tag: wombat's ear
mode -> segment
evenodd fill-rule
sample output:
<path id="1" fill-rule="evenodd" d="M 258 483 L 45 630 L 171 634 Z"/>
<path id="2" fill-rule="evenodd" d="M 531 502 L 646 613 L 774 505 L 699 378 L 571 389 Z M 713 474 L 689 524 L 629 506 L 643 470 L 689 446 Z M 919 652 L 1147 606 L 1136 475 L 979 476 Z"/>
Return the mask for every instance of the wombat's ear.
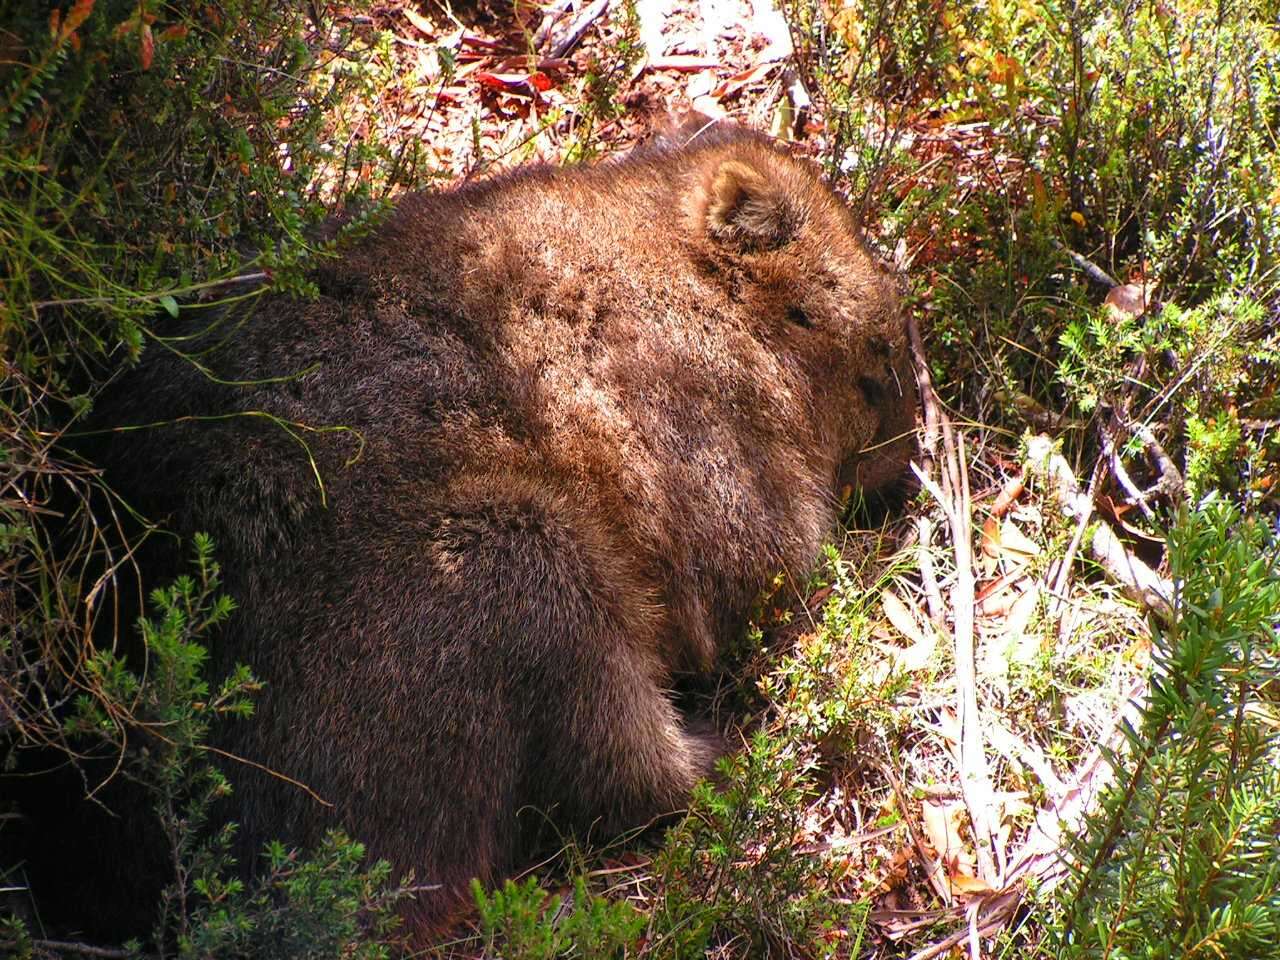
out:
<path id="1" fill-rule="evenodd" d="M 781 187 L 755 168 L 739 160 L 727 160 L 717 168 L 712 181 L 706 216 L 708 230 L 717 238 L 752 248 L 772 248 L 782 246 L 794 238 L 797 227 L 797 218 Z"/>

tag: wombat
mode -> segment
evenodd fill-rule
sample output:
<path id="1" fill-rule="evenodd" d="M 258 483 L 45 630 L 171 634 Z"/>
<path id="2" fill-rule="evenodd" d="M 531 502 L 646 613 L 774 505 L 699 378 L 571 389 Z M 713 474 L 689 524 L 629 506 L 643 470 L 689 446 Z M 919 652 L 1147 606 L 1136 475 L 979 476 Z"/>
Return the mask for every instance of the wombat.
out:
<path id="1" fill-rule="evenodd" d="M 895 286 L 866 253 L 850 213 L 812 168 L 764 137 L 735 127 L 689 125 L 620 161 L 569 170 L 537 165 L 444 192 L 408 195 L 371 235 L 313 274 L 320 296 L 310 303 L 273 295 L 218 323 L 191 309 L 173 349 L 155 348 L 101 400 L 97 420 L 111 425 L 173 423 L 115 434 L 100 458 L 108 480 L 132 505 L 181 532 L 211 532 L 238 610 L 215 645 L 224 663 L 246 662 L 267 685 L 252 720 L 227 724 L 227 750 L 308 786 L 333 806 L 251 766 L 234 766 L 236 815 L 248 845 L 273 837 L 307 845 L 337 824 L 435 891 L 422 894 L 417 920 L 425 930 L 441 920 L 475 876 L 488 883 L 520 863 L 543 822 L 604 833 L 633 827 L 678 810 L 721 750 L 715 735 L 694 732 L 669 695 L 674 675 L 707 670 L 775 571 L 806 569 L 837 519 L 843 487 L 874 491 L 897 482 L 912 448 L 915 390 Z"/>

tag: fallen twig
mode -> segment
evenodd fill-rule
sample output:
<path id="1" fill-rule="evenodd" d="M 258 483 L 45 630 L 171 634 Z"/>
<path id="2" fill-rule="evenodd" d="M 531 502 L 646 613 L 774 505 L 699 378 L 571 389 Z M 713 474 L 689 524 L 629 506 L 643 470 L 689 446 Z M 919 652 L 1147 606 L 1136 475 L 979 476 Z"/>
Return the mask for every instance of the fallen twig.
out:
<path id="1" fill-rule="evenodd" d="M 1135 503 L 1150 520 L 1156 515 L 1148 503 L 1148 493 L 1140 489 L 1129 475 L 1121 457 L 1111 430 L 1104 423 L 1099 425 L 1104 453 L 1111 467 L 1112 474 L 1128 495 L 1130 502 Z"/>
<path id="2" fill-rule="evenodd" d="M 1109 288 L 1114 288 L 1120 285 L 1118 281 L 1112 277 L 1104 270 L 1083 256 L 1055 240 L 1054 245 L 1059 251 L 1065 255 L 1083 272 L 1092 280 Z"/>
<path id="3" fill-rule="evenodd" d="M 1185 488 L 1185 484 L 1181 473 L 1169 455 L 1158 441 L 1149 427 L 1145 425 L 1139 425 L 1134 432 L 1143 442 L 1147 453 L 1160 472 L 1161 478 L 1148 493 L 1161 492 L 1175 502 L 1181 499 Z"/>
<path id="4" fill-rule="evenodd" d="M 922 484 L 938 501 L 951 529 L 956 571 L 951 593 L 953 624 L 957 716 L 960 724 L 959 770 L 963 794 L 974 836 L 978 877 L 992 889 L 1000 886 L 994 859 L 994 834 L 990 822 L 994 793 L 986 760 L 976 696 L 976 677 L 974 627 L 975 584 L 972 560 L 971 525 L 971 504 L 963 442 L 955 437 L 948 418 L 941 419 L 944 458 L 941 487 L 917 466 L 912 466 Z"/>
<path id="5" fill-rule="evenodd" d="M 934 566 L 931 552 L 933 529 L 932 521 L 928 517 L 922 516 L 917 520 L 918 532 L 918 560 L 921 572 L 921 578 L 931 621 L 937 629 L 944 630 L 946 625 L 945 616 L 945 607 Z"/>
<path id="6" fill-rule="evenodd" d="M 930 854 L 929 850 L 916 828 L 907 799 L 905 791 L 895 771 L 887 764 L 880 764 L 882 772 L 890 783 L 894 793 L 905 824 L 922 867 L 930 884 L 943 903 L 951 906 L 953 902 L 950 886 L 941 862 Z"/>
<path id="7" fill-rule="evenodd" d="M 922 443 L 922 463 L 926 472 L 932 475 L 940 434 L 940 406 L 933 388 L 926 355 L 915 311 L 907 311 L 906 322 L 911 352 L 919 390 L 924 429 Z"/>
<path id="8" fill-rule="evenodd" d="M 549 54 L 553 59 L 563 57 L 576 46 L 590 26 L 608 10 L 611 0 L 595 0 L 575 20 L 564 35 L 560 37 L 552 44 Z"/>
<path id="9" fill-rule="evenodd" d="M 133 955 L 131 951 L 121 948 L 114 948 L 102 947 L 71 941 L 33 940 L 30 945 L 37 951 L 46 952 L 50 954 L 64 954 L 69 953 L 84 956 L 107 958 L 126 958 Z"/>
<path id="10" fill-rule="evenodd" d="M 1088 546 L 1090 555 L 1128 595 L 1167 622 L 1172 619 L 1172 586 L 1128 550 L 1108 524 L 1100 523 L 1094 527 Z M 1050 492 L 1066 515 L 1073 517 L 1083 526 L 1087 524 L 1093 509 L 1091 496 L 1081 493 L 1074 474 L 1064 458 L 1056 452 L 1050 439 L 1040 434 L 1027 443 L 1027 466 L 1029 471 L 1046 482 Z"/>

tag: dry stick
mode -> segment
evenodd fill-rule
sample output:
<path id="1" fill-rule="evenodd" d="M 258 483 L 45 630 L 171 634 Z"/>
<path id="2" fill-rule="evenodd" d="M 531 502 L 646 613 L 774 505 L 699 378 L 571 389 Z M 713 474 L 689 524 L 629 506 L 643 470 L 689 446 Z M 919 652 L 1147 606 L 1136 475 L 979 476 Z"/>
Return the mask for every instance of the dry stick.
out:
<path id="1" fill-rule="evenodd" d="M 932 521 L 927 516 L 920 516 L 917 521 L 918 531 L 918 560 L 921 572 L 921 577 L 931 621 L 938 630 L 945 631 L 945 607 L 934 566 L 931 552 L 933 529 Z"/>
<path id="2" fill-rule="evenodd" d="M 1173 501 L 1181 498 L 1185 485 L 1182 475 L 1169 455 L 1155 437 L 1149 426 L 1144 424 L 1138 426 L 1135 432 L 1143 442 L 1149 456 L 1155 463 L 1161 474 L 1161 478 L 1152 489 L 1161 491 Z"/>
<path id="3" fill-rule="evenodd" d="M 922 444 L 922 463 L 926 473 L 933 474 L 939 437 L 940 406 L 932 384 L 931 377 L 915 311 L 907 311 L 906 321 L 909 343 L 919 389 L 924 428 Z"/>
<path id="4" fill-rule="evenodd" d="M 574 0 L 558 0 L 545 9 L 542 21 L 534 37 L 533 46 L 535 50 L 543 50 L 550 41 L 555 28 L 568 13 L 573 4 Z"/>
<path id="5" fill-rule="evenodd" d="M 956 699 L 961 730 L 961 785 L 973 829 L 979 878 L 993 888 L 1000 886 L 994 858 L 994 833 L 990 821 L 994 793 L 987 764 L 976 695 L 975 632 L 974 620 L 975 592 L 971 531 L 971 501 L 963 436 L 955 437 L 949 418 L 943 418 L 942 423 L 945 464 L 944 480 L 950 484 L 951 501 L 949 511 L 957 576 L 951 592 L 955 651 Z"/>
<path id="6" fill-rule="evenodd" d="M 1091 279 L 1100 284 L 1112 288 L 1119 286 L 1119 282 L 1091 261 L 1056 240 L 1052 243 L 1059 251 L 1065 255 L 1081 270 Z"/>
<path id="7" fill-rule="evenodd" d="M 1067 784 L 1058 784 L 1049 806 L 1039 811 L 1033 831 L 1010 860 L 1002 890 L 983 898 L 965 927 L 912 956 L 909 960 L 933 960 L 968 939 L 971 955 L 977 948 L 975 938 L 991 934 L 1007 925 L 1021 903 L 1028 876 L 1036 876 L 1041 890 L 1050 890 L 1066 876 L 1067 868 L 1060 848 L 1063 831 L 1077 830 L 1089 811 L 1095 808 L 1103 790 L 1114 775 L 1106 758 L 1120 746 L 1126 724 L 1133 724 L 1146 693 L 1146 679 L 1137 679 L 1126 693 L 1123 707 L 1109 735 L 1103 738 Z M 1105 523 L 1093 537 L 1089 549 L 1102 568 L 1148 609 L 1167 619 L 1172 614 L 1168 599 L 1172 594 L 1171 586 L 1127 552 Z M 1028 444 L 1028 471 L 1044 479 L 1064 511 L 1078 520 L 1078 543 L 1092 513 L 1092 497 L 1081 492 L 1070 467 L 1047 438 L 1040 435 Z M 926 478 L 922 478 L 935 497 L 940 491 Z M 1091 488 L 1102 470 L 1101 460 L 1095 470 Z"/>
<path id="8" fill-rule="evenodd" d="M 1050 806 L 1040 811 L 1033 832 L 1013 858 L 1004 889 L 983 898 L 970 908 L 968 924 L 928 947 L 912 955 L 910 960 L 930 960 L 946 953 L 967 939 L 972 953 L 975 936 L 990 936 L 1004 928 L 1014 916 L 1023 899 L 1028 874 L 1037 876 L 1040 890 L 1049 891 L 1065 876 L 1066 866 L 1060 851 L 1062 823 L 1072 830 L 1081 823 L 1086 812 L 1093 807 L 1110 778 L 1105 762 L 1105 751 L 1099 746 L 1080 767 L 1070 786 L 1052 799 Z M 1114 750 L 1118 722 L 1107 744 Z"/>
<path id="9" fill-rule="evenodd" d="M 106 958 L 126 958 L 132 955 L 130 951 L 120 948 L 108 948 L 75 942 L 46 940 L 32 940 L 31 945 L 38 950 L 60 953 L 71 953 L 86 956 Z"/>
<path id="10" fill-rule="evenodd" d="M 1059 616 L 1067 603 L 1067 584 L 1074 561 L 1093 515 L 1093 495 L 1102 472 L 1102 462 L 1100 459 L 1096 464 L 1088 486 L 1088 508 L 1076 517 L 1077 525 L 1064 556 L 1057 562 L 1056 573 L 1050 586 L 1051 600 L 1048 613 L 1051 620 Z M 1068 620 L 1064 617 L 1059 623 L 1059 637 L 1066 637 Z"/>
<path id="11" fill-rule="evenodd" d="M 956 577 L 951 592 L 954 627 L 957 711 L 961 726 L 960 760 L 962 791 L 973 828 L 979 877 L 993 889 L 999 885 L 993 854 L 994 842 L 989 820 L 994 794 L 986 761 L 977 707 L 974 644 L 974 599 L 975 593 L 970 526 L 971 504 L 962 440 L 958 445 L 949 419 L 943 415 L 932 385 L 916 316 L 910 312 L 907 317 L 908 335 L 920 390 L 925 429 L 924 443 L 925 469 L 931 472 L 940 432 L 942 437 L 945 469 L 941 473 L 943 487 L 939 488 L 928 473 L 913 464 L 913 470 L 938 501 L 950 526 L 955 557 Z"/>
<path id="12" fill-rule="evenodd" d="M 1130 501 L 1138 505 L 1148 519 L 1154 519 L 1155 513 L 1147 502 L 1148 494 L 1140 489 L 1130 476 L 1122 460 L 1112 432 L 1105 424 L 1100 424 L 1099 428 L 1102 440 L 1103 451 L 1110 464 L 1113 476 L 1129 496 Z"/>
<path id="13" fill-rule="evenodd" d="M 550 53 L 551 58 L 556 59 L 563 57 L 577 44 L 589 27 L 607 11 L 611 0 L 594 0 L 573 23 L 566 34 L 557 40 L 552 47 Z"/>
<path id="14" fill-rule="evenodd" d="M 880 769 L 890 783 L 907 829 L 930 884 L 943 902 L 949 907 L 953 905 L 953 898 L 946 875 L 939 860 L 931 856 L 910 815 L 910 810 L 905 791 L 894 770 L 886 763 L 880 763 Z"/>
<path id="15" fill-rule="evenodd" d="M 1173 612 L 1170 599 L 1173 595 L 1172 585 L 1131 553 L 1107 524 L 1100 524 L 1095 527 L 1088 549 L 1091 555 L 1107 574 L 1119 584 L 1126 594 L 1168 623 L 1172 620 Z M 1040 434 L 1027 443 L 1027 465 L 1029 470 L 1046 482 L 1049 491 L 1066 514 L 1085 524 L 1092 509 L 1091 496 L 1080 492 L 1077 480 L 1065 459 L 1055 451 L 1052 441 Z"/>
<path id="16" fill-rule="evenodd" d="M 969 923 L 942 940 L 912 955 L 908 960 L 929 960 L 949 952 L 954 947 L 967 939 L 971 939 L 976 931 L 977 936 L 991 936 L 1004 927 L 1007 922 L 1014 914 L 1021 898 L 1003 894 L 1000 898 L 996 909 L 992 910 L 975 928 Z"/>

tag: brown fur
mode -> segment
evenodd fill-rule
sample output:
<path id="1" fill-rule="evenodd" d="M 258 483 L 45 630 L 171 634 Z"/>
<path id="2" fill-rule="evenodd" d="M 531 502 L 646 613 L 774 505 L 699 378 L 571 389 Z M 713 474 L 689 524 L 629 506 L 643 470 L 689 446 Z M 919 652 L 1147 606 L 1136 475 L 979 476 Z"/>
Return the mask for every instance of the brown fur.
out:
<path id="1" fill-rule="evenodd" d="M 289 421 L 349 427 L 352 432 L 302 433 L 323 479 L 326 501 L 300 443 L 256 414 L 119 434 L 105 457 L 109 480 L 152 515 L 213 534 L 239 611 L 218 644 L 226 661 L 245 660 L 268 685 L 253 721 L 229 725 L 228 748 L 311 786 L 335 806 L 328 810 L 294 787 L 245 767 L 233 770 L 244 837 L 308 843 L 336 823 L 440 893 L 424 897 L 423 920 L 433 922 L 474 875 L 491 882 L 527 851 L 524 807 L 547 812 L 555 824 L 617 832 L 679 808 L 716 753 L 713 739 L 692 734 L 667 695 L 673 673 L 708 668 L 772 572 L 809 566 L 836 517 L 841 486 L 881 487 L 899 478 L 910 446 L 915 394 L 894 287 L 866 255 L 848 212 L 810 168 L 760 136 L 715 128 L 683 145 L 688 129 L 623 161 L 579 169 L 529 168 L 443 193 L 408 196 L 373 237 L 317 272 L 318 301 L 273 297 L 194 344 L 217 378 L 258 385 L 221 385 L 159 348 L 113 392 L 100 416 L 113 424 L 262 410 Z"/>

